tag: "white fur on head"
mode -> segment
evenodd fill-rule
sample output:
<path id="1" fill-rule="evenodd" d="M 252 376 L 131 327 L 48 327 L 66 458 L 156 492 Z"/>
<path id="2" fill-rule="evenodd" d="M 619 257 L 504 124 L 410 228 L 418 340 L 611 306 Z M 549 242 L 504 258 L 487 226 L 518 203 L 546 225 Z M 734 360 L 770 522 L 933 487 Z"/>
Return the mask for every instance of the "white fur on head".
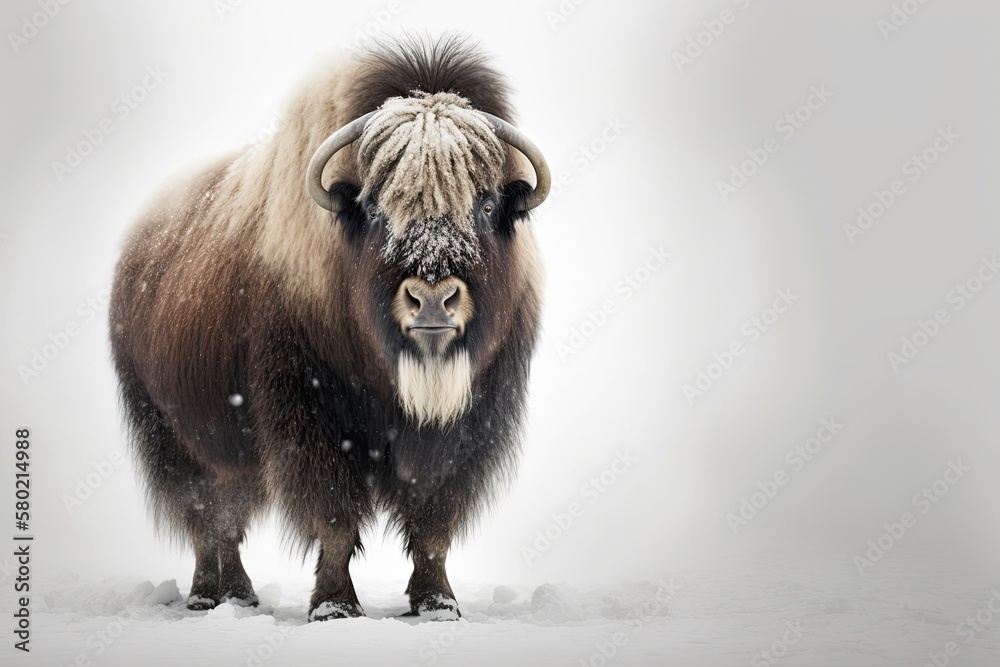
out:
<path id="1" fill-rule="evenodd" d="M 467 353 L 463 350 L 447 359 L 436 355 L 418 359 L 405 352 L 399 356 L 397 382 L 400 401 L 406 413 L 420 424 L 435 423 L 441 426 L 447 426 L 465 411 L 471 398 L 472 376 L 471 362 Z"/>
<path id="2" fill-rule="evenodd" d="M 388 99 L 366 125 L 358 144 L 358 159 L 363 187 L 360 198 L 374 196 L 388 220 L 393 236 L 402 237 L 409 222 L 449 217 L 458 227 L 471 234 L 473 230 L 469 214 L 479 192 L 496 188 L 501 184 L 507 157 L 507 146 L 497 137 L 484 117 L 475 110 L 467 99 L 452 93 L 426 93 L 414 90 L 411 97 Z"/>

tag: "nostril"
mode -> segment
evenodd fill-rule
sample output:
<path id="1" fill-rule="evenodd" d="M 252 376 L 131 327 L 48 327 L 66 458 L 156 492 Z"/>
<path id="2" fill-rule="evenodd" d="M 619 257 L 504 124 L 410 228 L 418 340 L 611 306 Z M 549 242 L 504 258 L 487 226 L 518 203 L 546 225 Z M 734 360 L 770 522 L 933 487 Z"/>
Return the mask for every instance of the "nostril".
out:
<path id="1" fill-rule="evenodd" d="M 443 304 L 445 309 L 448 314 L 454 314 L 458 309 L 462 299 L 460 289 L 456 288 L 455 292 L 444 300 Z"/>
<path id="2" fill-rule="evenodd" d="M 410 308 L 416 313 L 422 308 L 422 302 L 419 297 L 413 294 L 413 293 L 408 286 L 404 292 L 407 305 Z"/>

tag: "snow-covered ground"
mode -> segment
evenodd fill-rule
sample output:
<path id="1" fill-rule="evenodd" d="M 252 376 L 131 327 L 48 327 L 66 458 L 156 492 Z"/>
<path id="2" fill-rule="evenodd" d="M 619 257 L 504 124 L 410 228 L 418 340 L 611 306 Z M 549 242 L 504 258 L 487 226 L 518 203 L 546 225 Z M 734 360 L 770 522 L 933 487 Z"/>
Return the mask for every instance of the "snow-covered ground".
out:
<path id="1" fill-rule="evenodd" d="M 174 581 L 152 582 L 112 577 L 96 582 L 65 572 L 45 584 L 36 604 L 33 664 L 114 666 L 141 665 L 191 665 L 295 666 L 341 664 L 407 665 L 660 665 L 703 667 L 736 665 L 881 666 L 944 664 L 983 666 L 1000 664 L 1000 633 L 991 624 L 994 608 L 1000 612 L 999 574 L 960 570 L 939 559 L 888 555 L 862 576 L 849 558 L 796 559 L 787 555 L 744 557 L 731 563 L 663 574 L 661 578 L 592 589 L 552 581 L 526 585 L 458 583 L 455 588 L 465 616 L 458 622 L 432 622 L 400 617 L 407 609 L 402 579 L 358 590 L 367 618 L 306 623 L 310 578 L 256 577 L 261 606 L 253 610 L 224 604 L 209 612 L 188 612 Z"/>

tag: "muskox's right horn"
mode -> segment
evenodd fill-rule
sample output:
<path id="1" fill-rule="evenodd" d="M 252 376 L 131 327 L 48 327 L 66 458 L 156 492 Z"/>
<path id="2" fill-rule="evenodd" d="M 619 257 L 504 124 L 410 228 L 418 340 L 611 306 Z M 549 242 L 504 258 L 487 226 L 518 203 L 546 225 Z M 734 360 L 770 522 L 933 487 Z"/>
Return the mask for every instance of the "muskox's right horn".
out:
<path id="1" fill-rule="evenodd" d="M 325 167 L 337 152 L 358 139 L 362 133 L 368 121 L 376 112 L 370 112 L 360 117 L 338 130 L 324 141 L 315 152 L 310 161 L 307 171 L 307 188 L 309 193 L 319 206 L 329 211 L 334 211 L 333 204 L 330 193 L 323 185 L 322 178 Z"/>

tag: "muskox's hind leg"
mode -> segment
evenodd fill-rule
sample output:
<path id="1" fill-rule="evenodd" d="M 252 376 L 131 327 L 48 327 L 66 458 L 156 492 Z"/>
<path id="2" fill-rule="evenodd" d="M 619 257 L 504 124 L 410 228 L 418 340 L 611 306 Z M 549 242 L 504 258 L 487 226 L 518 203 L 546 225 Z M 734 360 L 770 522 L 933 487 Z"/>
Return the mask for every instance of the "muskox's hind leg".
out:
<path id="1" fill-rule="evenodd" d="M 238 548 L 252 517 L 263 504 L 262 484 L 253 473 L 221 482 L 189 455 L 167 420 L 155 406 L 128 363 L 119 358 L 122 400 L 130 428 L 136 460 L 145 482 L 146 492 L 158 526 L 186 539 L 194 547 L 196 563 L 188 607 L 192 609 L 210 609 L 227 596 L 252 605 L 258 602 L 240 559 Z"/>
<path id="2" fill-rule="evenodd" d="M 240 557 L 239 546 L 244 538 L 250 520 L 262 502 L 259 482 L 249 476 L 233 481 L 213 481 L 203 476 L 190 480 L 187 506 L 179 509 L 183 512 L 186 528 L 194 546 L 196 561 L 191 591 L 188 600 L 188 608 L 198 610 L 209 609 L 226 600 L 242 606 L 257 606 L 258 600 Z"/>

